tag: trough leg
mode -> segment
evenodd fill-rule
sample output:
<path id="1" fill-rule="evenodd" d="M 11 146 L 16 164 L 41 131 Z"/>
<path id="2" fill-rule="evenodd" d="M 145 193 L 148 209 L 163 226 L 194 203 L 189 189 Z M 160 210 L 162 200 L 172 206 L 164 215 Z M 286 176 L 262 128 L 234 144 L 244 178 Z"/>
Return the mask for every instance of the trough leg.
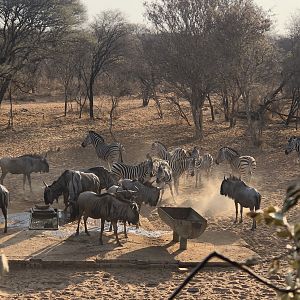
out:
<path id="1" fill-rule="evenodd" d="M 173 232 L 173 241 L 175 242 L 179 242 L 179 236 L 174 230 Z"/>
<path id="2" fill-rule="evenodd" d="M 180 237 L 180 250 L 186 250 L 187 248 L 187 239 L 185 238 Z"/>

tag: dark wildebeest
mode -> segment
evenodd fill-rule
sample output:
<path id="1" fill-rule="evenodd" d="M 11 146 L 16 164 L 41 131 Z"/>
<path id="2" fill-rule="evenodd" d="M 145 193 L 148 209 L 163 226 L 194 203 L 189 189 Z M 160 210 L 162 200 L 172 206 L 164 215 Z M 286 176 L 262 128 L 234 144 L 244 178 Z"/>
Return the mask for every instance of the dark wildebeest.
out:
<path id="1" fill-rule="evenodd" d="M 105 221 L 111 221 L 113 226 L 116 239 L 118 245 L 122 246 L 119 240 L 117 230 L 117 224 L 118 220 L 125 222 L 127 221 L 130 224 L 137 224 L 139 220 L 139 216 L 138 207 L 135 202 L 127 201 L 119 201 L 116 197 L 112 195 L 107 193 L 99 195 L 93 192 L 88 191 L 80 194 L 77 201 L 76 205 L 78 206 L 79 214 L 78 224 L 76 232 L 77 236 L 79 233 L 79 227 L 82 215 L 84 219 L 85 233 L 89 235 L 87 228 L 87 221 L 88 217 L 95 219 L 101 219 L 101 227 L 100 236 L 99 240 L 101 245 L 103 245 L 102 235 L 103 235 Z"/>
<path id="2" fill-rule="evenodd" d="M 240 204 L 240 216 L 241 214 L 240 224 L 243 220 L 242 217 L 243 211 L 243 207 L 248 208 L 252 211 L 260 209 L 261 197 L 260 193 L 254 188 L 247 186 L 243 181 L 236 177 L 230 176 L 229 178 L 225 178 L 222 182 L 220 190 L 220 194 L 228 197 L 234 200 L 235 204 L 236 212 L 236 217 L 234 223 L 237 223 L 238 217 L 238 204 Z M 256 222 L 253 218 L 252 230 L 256 229 Z"/>
<path id="3" fill-rule="evenodd" d="M 31 154 L 23 155 L 15 158 L 13 157 L 5 157 L 0 159 L 0 166 L 2 171 L 2 175 L 0 179 L 1 184 L 3 184 L 3 181 L 7 173 L 16 174 L 23 174 L 23 188 L 25 191 L 25 186 L 26 176 L 31 190 L 32 192 L 31 179 L 30 173 L 36 172 L 45 173 L 49 172 L 49 165 L 46 159 L 46 156 L 43 157 L 39 155 Z"/>
<path id="4" fill-rule="evenodd" d="M 4 233 L 8 232 L 7 231 L 7 211 L 9 199 L 9 191 L 2 185 L 0 185 L 0 207 L 4 216 L 5 222 Z"/>
<path id="5" fill-rule="evenodd" d="M 49 186 L 45 184 L 44 197 L 45 204 L 52 204 L 61 195 L 65 196 L 64 197 L 65 211 L 71 203 L 71 219 L 75 218 L 77 214 L 74 204 L 77 200 L 80 193 L 84 191 L 93 191 L 99 194 L 101 191 L 99 178 L 95 174 L 91 173 L 87 173 L 71 170 L 65 170 L 58 179 Z"/>
<path id="6" fill-rule="evenodd" d="M 101 166 L 99 167 L 94 167 L 87 169 L 83 170 L 83 172 L 88 173 L 93 173 L 98 177 L 100 181 L 100 185 L 101 189 L 109 189 L 111 186 L 116 185 L 117 185 L 117 179 L 113 173 L 112 173 L 107 169 Z"/>

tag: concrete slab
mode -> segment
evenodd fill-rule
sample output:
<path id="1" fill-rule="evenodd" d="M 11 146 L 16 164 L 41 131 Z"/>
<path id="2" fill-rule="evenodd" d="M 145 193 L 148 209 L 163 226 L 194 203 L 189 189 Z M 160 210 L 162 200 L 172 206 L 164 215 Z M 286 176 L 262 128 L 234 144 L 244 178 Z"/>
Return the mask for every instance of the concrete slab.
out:
<path id="1" fill-rule="evenodd" d="M 115 239 L 113 233 L 105 232 L 103 241 L 105 245 L 99 245 L 98 238 L 99 236 L 98 227 L 90 228 L 91 236 L 86 236 L 83 232 L 78 236 L 74 236 L 74 232 L 76 228 L 76 224 L 69 224 L 56 231 L 39 231 L 16 228 L 11 228 L 7 235 L 0 234 L 0 252 L 4 253 L 13 264 L 25 262 L 32 263 L 44 264 L 49 266 L 63 264 L 63 265 L 90 266 L 94 264 L 98 266 L 103 265 L 111 265 L 120 266 L 125 265 L 144 266 L 151 265 L 164 266 L 193 265 L 200 261 L 213 251 L 217 251 L 236 261 L 243 261 L 254 256 L 259 257 L 256 253 L 252 251 L 244 241 L 233 233 L 228 231 L 207 231 L 198 239 L 188 241 L 187 250 L 179 250 L 179 243 L 172 242 L 172 232 L 158 232 L 153 236 L 150 234 L 138 234 L 133 227 L 130 229 L 127 240 L 121 232 L 119 237 L 123 247 L 116 246 Z M 214 260 L 211 265 L 217 265 L 218 261 Z"/>

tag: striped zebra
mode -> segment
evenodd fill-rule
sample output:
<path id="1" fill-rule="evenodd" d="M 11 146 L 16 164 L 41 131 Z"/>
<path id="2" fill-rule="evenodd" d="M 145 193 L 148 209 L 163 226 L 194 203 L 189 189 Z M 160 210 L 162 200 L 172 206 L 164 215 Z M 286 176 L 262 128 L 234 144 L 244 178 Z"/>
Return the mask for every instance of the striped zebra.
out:
<path id="1" fill-rule="evenodd" d="M 299 163 L 300 161 L 300 137 L 297 137 L 293 136 L 289 138 L 288 143 L 285 150 L 285 154 L 287 155 L 291 153 L 292 151 L 296 151 L 298 156 L 297 163 Z"/>
<path id="2" fill-rule="evenodd" d="M 115 175 L 118 179 L 126 179 L 139 180 L 143 182 L 144 180 L 149 178 L 152 177 L 153 165 L 153 163 L 151 159 L 149 159 L 137 165 L 127 165 L 123 163 L 114 163 L 112 166 L 111 173 Z"/>
<path id="3" fill-rule="evenodd" d="M 174 196 L 172 186 L 173 177 L 172 174 L 172 170 L 169 164 L 166 160 L 155 160 L 153 164 L 158 166 L 154 168 L 154 173 L 156 176 L 156 181 L 157 185 L 161 188 L 161 192 L 160 201 L 161 201 L 165 190 L 165 186 L 168 185 L 174 202 Z"/>
<path id="4" fill-rule="evenodd" d="M 4 233 L 7 233 L 7 216 L 8 210 L 9 196 L 9 192 L 6 188 L 6 187 L 0 184 L 0 207 L 2 211 L 4 218 L 5 222 L 4 227 Z"/>
<path id="5" fill-rule="evenodd" d="M 194 168 L 195 160 L 196 159 L 188 155 L 187 151 L 181 148 L 177 148 L 172 152 L 171 157 L 169 163 L 171 168 L 173 177 L 174 187 L 176 194 L 178 194 L 179 180 L 180 178 L 185 172 Z"/>
<path id="6" fill-rule="evenodd" d="M 158 141 L 154 142 L 153 142 L 151 146 L 151 155 L 155 156 L 161 159 L 168 161 L 170 161 L 171 155 L 168 151 L 165 145 Z"/>
<path id="7" fill-rule="evenodd" d="M 96 151 L 98 158 L 102 160 L 107 162 L 109 170 L 110 168 L 111 170 L 111 165 L 116 162 L 123 162 L 122 153 L 123 150 L 124 152 L 124 146 L 120 143 L 114 142 L 110 144 L 106 144 L 103 137 L 95 132 L 90 130 L 82 143 L 82 147 L 85 147 L 91 144 L 93 145 Z"/>
<path id="8" fill-rule="evenodd" d="M 207 178 L 209 178 L 211 174 L 214 160 L 213 159 L 212 155 L 208 153 L 207 153 L 202 156 L 199 156 L 198 159 L 195 160 L 194 170 L 195 176 L 195 187 L 198 187 L 198 182 L 201 182 L 201 173 L 204 172 L 205 172 Z"/>
<path id="9" fill-rule="evenodd" d="M 244 180 L 249 181 L 250 183 L 253 172 L 256 168 L 256 162 L 254 158 L 250 156 L 240 156 L 238 152 L 235 150 L 229 147 L 224 147 L 220 148 L 215 162 L 216 162 L 217 165 L 221 163 L 226 159 L 229 163 L 231 167 L 233 174 L 239 176 Z"/>

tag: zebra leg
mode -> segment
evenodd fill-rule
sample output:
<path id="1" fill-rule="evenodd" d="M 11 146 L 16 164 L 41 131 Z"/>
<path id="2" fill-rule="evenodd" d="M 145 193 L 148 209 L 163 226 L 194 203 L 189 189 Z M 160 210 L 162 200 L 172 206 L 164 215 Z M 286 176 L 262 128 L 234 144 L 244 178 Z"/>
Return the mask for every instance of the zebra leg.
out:
<path id="1" fill-rule="evenodd" d="M 114 230 L 115 238 L 116 236 L 116 241 L 118 246 L 122 246 L 122 245 L 119 240 L 118 236 L 117 227 L 117 221 L 112 221 L 113 226 Z"/>
<path id="2" fill-rule="evenodd" d="M 172 187 L 172 183 L 169 183 L 169 186 L 172 198 L 174 203 L 176 203 L 175 198 L 174 200 L 174 195 Z"/>
<path id="3" fill-rule="evenodd" d="M 90 235 L 89 231 L 88 233 L 87 225 L 87 221 L 88 217 L 84 216 L 83 220 L 84 218 L 84 222 L 85 232 L 89 237 Z"/>
<path id="4" fill-rule="evenodd" d="M 29 174 L 27 174 L 27 178 L 30 188 L 30 192 L 32 192 L 31 178 L 31 175 Z"/>
<path id="5" fill-rule="evenodd" d="M 7 233 L 7 208 L 6 207 L 2 207 L 2 212 L 4 216 L 5 222 L 4 233 Z"/>
<path id="6" fill-rule="evenodd" d="M 105 219 L 101 218 L 101 228 L 100 232 L 99 241 L 100 245 L 103 245 L 103 241 L 102 238 L 104 229 Z"/>
<path id="7" fill-rule="evenodd" d="M 236 217 L 234 223 L 237 223 L 238 217 L 238 204 L 235 200 Z"/>
<path id="8" fill-rule="evenodd" d="M 243 221 L 242 217 L 243 213 L 243 208 L 241 204 L 240 207 L 240 217 L 241 215 L 239 223 L 242 223 Z"/>

